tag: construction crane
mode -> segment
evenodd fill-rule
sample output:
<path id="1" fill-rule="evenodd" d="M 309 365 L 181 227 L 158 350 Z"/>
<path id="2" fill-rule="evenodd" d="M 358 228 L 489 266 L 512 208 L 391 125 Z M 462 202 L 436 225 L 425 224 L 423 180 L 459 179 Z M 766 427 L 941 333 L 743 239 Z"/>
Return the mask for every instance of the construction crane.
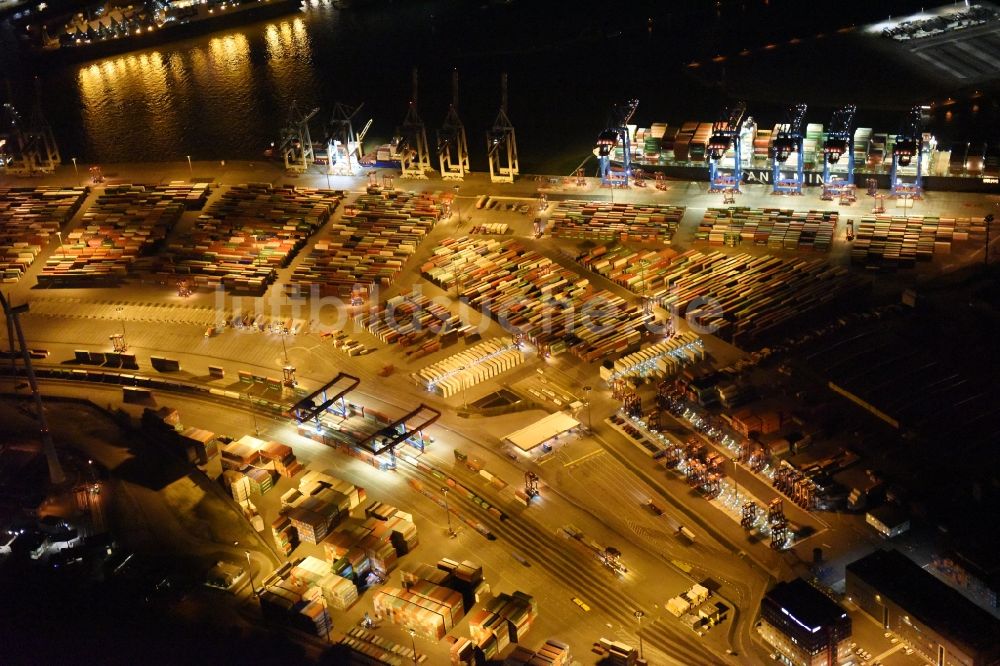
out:
<path id="1" fill-rule="evenodd" d="M 418 112 L 418 69 L 412 68 L 412 94 L 407 113 L 404 119 L 400 133 L 396 140 L 396 151 L 400 158 L 401 178 L 427 179 L 426 172 L 431 170 L 429 146 L 425 126 Z"/>
<path id="2" fill-rule="evenodd" d="M 707 155 L 709 164 L 710 186 L 710 191 L 739 190 L 742 177 L 741 152 L 741 133 L 747 110 L 746 103 L 741 101 L 723 113 L 719 120 L 713 124 L 713 131 L 707 147 Z M 732 171 L 727 173 L 720 172 L 720 163 L 730 149 L 734 151 L 733 166 Z"/>
<path id="3" fill-rule="evenodd" d="M 19 316 L 28 311 L 27 303 L 16 306 L 12 306 L 8 299 L 0 292 L 0 302 L 6 318 L 9 346 L 9 350 L 12 366 L 19 355 L 24 364 L 25 371 L 35 406 L 36 416 L 39 423 L 42 447 L 48 466 L 51 484 L 58 485 L 64 483 L 66 479 L 61 465 L 47 421 L 41 400 L 41 396 L 31 360 L 31 356 L 27 347 L 20 321 Z M 15 332 L 18 344 L 15 347 Z"/>
<path id="4" fill-rule="evenodd" d="M 630 135 L 628 126 L 639 104 L 639 100 L 633 99 L 613 107 L 610 124 L 598 136 L 594 151 L 598 159 L 600 177 L 604 186 L 620 185 L 624 187 L 628 186 L 631 167 L 631 156 Z M 615 148 L 622 147 L 622 170 L 620 178 L 614 176 L 611 169 L 610 161 Z"/>
<path id="5" fill-rule="evenodd" d="M 505 71 L 501 76 L 501 103 L 498 113 L 491 129 L 487 134 L 487 145 L 491 182 L 502 182 L 511 183 L 519 172 L 516 138 L 514 128 L 507 114 L 508 99 L 507 88 L 507 75 Z"/>
<path id="6" fill-rule="evenodd" d="M 286 124 L 282 131 L 281 146 L 286 172 L 304 173 L 315 160 L 314 148 L 312 142 L 309 129 L 309 122 L 319 111 L 318 107 L 303 115 L 298 110 L 297 102 L 293 101 Z"/>
<path id="7" fill-rule="evenodd" d="M 340 102 L 336 102 L 328 128 L 327 149 L 327 174 L 354 175 L 356 168 L 360 169 L 360 159 L 362 155 L 362 140 L 371 124 L 370 119 L 360 133 L 355 134 L 353 127 L 353 120 L 363 107 L 364 103 L 351 107 Z"/>
<path id="8" fill-rule="evenodd" d="M 803 157 L 804 141 L 804 122 L 807 104 L 797 104 L 789 108 L 787 112 L 787 122 L 782 125 L 774 139 L 772 145 L 773 192 L 777 194 L 801 194 L 804 180 L 804 161 Z M 794 152 L 796 156 L 795 170 L 787 178 L 782 175 L 786 164 Z"/>
<path id="9" fill-rule="evenodd" d="M 452 101 L 441 128 L 437 135 L 437 149 L 441 175 L 444 180 L 463 180 L 466 173 L 470 171 L 468 151 L 465 129 L 458 114 L 458 71 L 453 69 L 452 80 Z"/>
<path id="10" fill-rule="evenodd" d="M 853 189 L 855 160 L 854 155 L 854 118 L 856 111 L 856 106 L 852 104 L 841 107 L 833 113 L 822 148 L 823 158 L 823 199 L 831 199 L 835 196 L 842 196 L 846 190 Z M 846 177 L 842 178 L 834 175 L 832 168 L 840 163 L 840 159 L 846 154 L 847 158 Z"/>
<path id="11" fill-rule="evenodd" d="M 903 120 L 901 132 L 896 135 L 892 151 L 892 160 L 890 172 L 890 191 L 893 196 L 909 196 L 918 199 L 922 194 L 922 160 L 924 112 L 929 107 L 913 106 Z M 915 175 L 913 182 L 903 182 L 899 177 L 899 167 L 905 168 L 910 166 L 914 157 L 916 158 Z"/>

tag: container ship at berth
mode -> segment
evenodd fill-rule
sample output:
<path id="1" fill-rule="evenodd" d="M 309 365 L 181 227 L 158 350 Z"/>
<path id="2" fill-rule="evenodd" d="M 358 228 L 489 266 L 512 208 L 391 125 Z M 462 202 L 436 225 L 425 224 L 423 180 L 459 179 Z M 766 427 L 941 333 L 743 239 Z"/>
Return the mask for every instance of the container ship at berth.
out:
<path id="1" fill-rule="evenodd" d="M 897 164 L 897 179 L 915 179 L 919 162 L 924 190 L 997 191 L 1000 180 L 1000 143 L 939 143 L 931 133 L 920 132 L 919 161 L 915 154 L 907 165 Z M 703 181 L 709 178 L 708 162 L 714 122 L 689 121 L 675 126 L 657 122 L 647 128 L 627 125 L 631 150 L 631 169 L 663 173 L 666 177 Z M 854 181 L 861 190 L 869 179 L 875 179 L 881 188 L 888 188 L 894 148 L 899 136 L 897 132 L 877 132 L 870 128 L 853 128 Z M 772 127 L 764 127 L 748 117 L 739 128 L 741 182 L 772 184 L 774 176 L 773 162 L 774 142 L 780 132 L 787 131 L 787 125 L 777 124 Z M 804 124 L 802 154 L 793 151 L 779 169 L 782 173 L 797 170 L 799 158 L 803 161 L 803 185 L 823 186 L 824 146 L 830 135 L 821 124 Z M 721 171 L 734 173 L 737 142 L 733 141 L 715 165 Z M 845 178 L 849 160 L 842 158 L 829 167 L 834 177 Z M 611 151 L 610 161 L 620 169 L 623 161 L 623 147 L 619 144 Z"/>
<path id="2" fill-rule="evenodd" d="M 148 0 L 144 2 L 120 7 L 109 4 L 84 8 L 72 16 L 48 22 L 42 31 L 41 43 L 32 47 L 32 52 L 43 56 L 72 61 L 95 58 L 140 49 L 221 29 L 227 27 L 275 17 L 301 10 L 303 0 L 178 0 L 171 2 L 163 0 Z"/>

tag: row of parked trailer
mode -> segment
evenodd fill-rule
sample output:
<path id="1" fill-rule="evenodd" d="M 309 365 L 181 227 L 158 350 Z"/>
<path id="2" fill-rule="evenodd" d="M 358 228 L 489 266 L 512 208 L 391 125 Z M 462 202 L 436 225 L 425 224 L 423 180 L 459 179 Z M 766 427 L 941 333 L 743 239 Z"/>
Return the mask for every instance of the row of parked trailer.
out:
<path id="1" fill-rule="evenodd" d="M 466 389 L 491 379 L 521 364 L 525 357 L 514 341 L 508 338 L 495 338 L 481 343 L 471 348 L 448 357 L 417 372 L 414 377 L 428 389 L 446 398 Z"/>

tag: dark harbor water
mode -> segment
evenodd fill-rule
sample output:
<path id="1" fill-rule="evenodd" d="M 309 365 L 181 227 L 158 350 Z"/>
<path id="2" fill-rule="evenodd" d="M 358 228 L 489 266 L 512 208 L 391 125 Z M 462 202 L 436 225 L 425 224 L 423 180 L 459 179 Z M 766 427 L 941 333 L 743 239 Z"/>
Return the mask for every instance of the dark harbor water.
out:
<path id="1" fill-rule="evenodd" d="M 328 4 L 309 4 L 301 13 L 81 64 L 32 64 L 6 48 L 0 62 L 21 107 L 27 106 L 34 75 L 44 81 L 44 107 L 66 155 L 88 162 L 157 161 L 192 159 L 256 159 L 278 135 L 293 100 L 304 109 L 321 108 L 312 130 L 317 139 L 335 101 L 366 105 L 357 118 L 375 120 L 366 145 L 388 141 L 406 111 L 412 66 L 420 69 L 420 109 L 432 139 L 447 110 L 453 68 L 460 75 L 459 110 L 468 131 L 473 169 L 485 169 L 485 131 L 497 113 L 500 72 L 510 73 L 510 110 L 522 152 L 522 171 L 568 173 L 588 153 L 614 102 L 630 97 L 640 98 L 637 123 L 711 120 L 729 100 L 747 98 L 752 114 L 765 126 L 781 120 L 782 106 L 799 101 L 810 103 L 809 122 L 827 123 L 833 106 L 850 101 L 859 104 L 858 124 L 896 132 L 902 112 L 913 103 L 955 97 L 957 103 L 936 113 L 930 129 L 946 140 L 992 140 L 997 114 L 996 96 L 989 91 L 973 100 L 974 91 L 936 79 L 890 55 L 879 39 L 837 30 L 919 10 L 929 3 L 899 0 L 872 2 L 808 3 L 801 0 L 663 0 L 652 2 L 433 0 L 372 1 L 367 9 L 339 10 Z"/>

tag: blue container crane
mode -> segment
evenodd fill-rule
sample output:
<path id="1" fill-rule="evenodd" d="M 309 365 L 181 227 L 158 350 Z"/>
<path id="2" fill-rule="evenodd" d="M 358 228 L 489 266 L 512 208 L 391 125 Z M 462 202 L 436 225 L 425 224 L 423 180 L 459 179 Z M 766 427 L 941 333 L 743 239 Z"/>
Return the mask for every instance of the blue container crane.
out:
<path id="1" fill-rule="evenodd" d="M 709 168 L 709 190 L 713 192 L 717 191 L 734 190 L 739 191 L 742 178 L 741 149 L 741 131 L 747 111 L 746 102 L 740 101 L 725 112 L 713 125 L 713 131 L 708 143 L 706 152 Z M 731 147 L 734 151 L 734 166 L 730 173 L 721 172 L 719 163 Z"/>
<path id="2" fill-rule="evenodd" d="M 596 142 L 594 151 L 598 158 L 600 176 L 602 181 L 602 185 L 609 186 L 620 184 L 627 188 L 631 171 L 631 150 L 629 133 L 627 125 L 631 120 L 639 104 L 638 99 L 633 99 L 621 104 L 617 104 L 612 108 L 611 122 L 599 135 Z M 612 173 L 610 161 L 613 150 L 620 145 L 622 149 L 623 154 L 622 163 L 622 175 L 619 179 Z"/>
<path id="3" fill-rule="evenodd" d="M 896 135 L 892 153 L 892 160 L 890 174 L 890 191 L 893 196 L 907 195 L 919 198 L 922 193 L 922 155 L 923 141 L 922 132 L 924 121 L 924 113 L 927 107 L 914 106 L 904 118 L 900 134 Z M 908 167 L 916 157 L 916 172 L 915 179 L 911 182 L 905 183 L 901 181 L 898 175 L 898 167 Z"/>
<path id="4" fill-rule="evenodd" d="M 837 109 L 833 114 L 823 146 L 823 183 L 825 188 L 834 188 L 844 185 L 853 185 L 855 164 L 854 151 L 854 118 L 856 111 L 856 106 L 852 104 Z M 836 165 L 846 153 L 848 159 L 846 178 L 834 180 L 830 165 Z"/>
<path id="5" fill-rule="evenodd" d="M 773 192 L 777 194 L 801 194 L 804 180 L 804 122 L 807 104 L 798 104 L 789 108 L 786 114 L 787 120 L 783 129 L 779 130 L 772 144 Z M 797 153 L 797 167 L 791 178 L 782 178 L 782 167 L 793 153 Z"/>

